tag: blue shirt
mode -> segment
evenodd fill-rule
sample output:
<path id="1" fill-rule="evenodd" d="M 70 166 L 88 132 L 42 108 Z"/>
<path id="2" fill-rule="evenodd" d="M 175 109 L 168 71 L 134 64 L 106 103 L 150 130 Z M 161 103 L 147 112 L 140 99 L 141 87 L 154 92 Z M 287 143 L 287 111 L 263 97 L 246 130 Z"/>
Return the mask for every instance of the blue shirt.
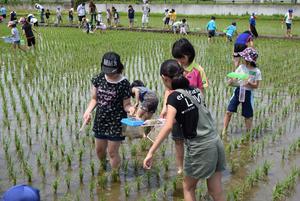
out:
<path id="1" fill-rule="evenodd" d="M 134 9 L 128 9 L 128 17 L 129 19 L 133 19 L 134 17 L 134 11 L 135 13 Z"/>
<path id="2" fill-rule="evenodd" d="M 251 39 L 252 41 L 252 35 L 248 33 L 241 33 L 237 38 L 235 44 L 239 44 L 246 45 Z"/>
<path id="3" fill-rule="evenodd" d="M 210 20 L 207 25 L 207 30 L 216 30 L 216 24 L 214 20 Z"/>
<path id="4" fill-rule="evenodd" d="M 3 7 L 1 9 L 0 7 L 0 12 L 2 15 L 6 15 L 6 9 L 7 8 Z"/>
<path id="5" fill-rule="evenodd" d="M 236 26 L 232 25 L 231 25 L 227 27 L 226 35 L 231 36 L 233 36 L 236 30 Z"/>
<path id="6" fill-rule="evenodd" d="M 249 24 L 253 26 L 257 25 L 256 24 L 256 21 L 254 17 L 252 15 L 249 20 Z"/>

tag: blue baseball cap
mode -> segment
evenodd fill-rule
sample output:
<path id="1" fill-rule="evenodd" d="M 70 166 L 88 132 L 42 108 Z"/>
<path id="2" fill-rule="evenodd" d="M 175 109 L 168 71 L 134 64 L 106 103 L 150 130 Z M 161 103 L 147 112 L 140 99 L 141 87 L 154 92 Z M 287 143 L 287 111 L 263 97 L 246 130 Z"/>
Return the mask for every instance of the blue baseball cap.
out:
<path id="1" fill-rule="evenodd" d="M 40 197 L 39 190 L 30 186 L 26 185 L 16 185 L 7 190 L 3 195 L 3 200 L 1 201 L 40 201 Z"/>
<path id="2" fill-rule="evenodd" d="M 293 9 L 289 9 L 288 11 L 289 13 L 293 13 Z"/>

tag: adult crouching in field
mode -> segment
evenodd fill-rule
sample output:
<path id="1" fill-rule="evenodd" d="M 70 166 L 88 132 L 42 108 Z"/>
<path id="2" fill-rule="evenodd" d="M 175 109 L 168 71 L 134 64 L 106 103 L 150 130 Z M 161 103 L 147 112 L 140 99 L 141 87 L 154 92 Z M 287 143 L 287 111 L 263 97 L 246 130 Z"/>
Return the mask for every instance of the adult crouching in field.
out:
<path id="1" fill-rule="evenodd" d="M 253 36 L 251 32 L 247 30 L 237 36 L 236 40 L 234 44 L 234 48 L 233 57 L 234 66 L 237 67 L 240 65 L 240 57 L 241 57 L 239 53 L 241 52 L 248 47 L 252 47 L 254 46 L 253 41 Z"/>
<path id="2" fill-rule="evenodd" d="M 256 28 L 256 20 L 257 16 L 256 18 L 256 13 L 252 13 L 251 17 L 250 15 L 249 24 L 249 29 L 256 39 L 258 36 L 258 34 Z"/>
<path id="3" fill-rule="evenodd" d="M 36 43 L 35 38 L 33 31 L 37 33 L 39 35 L 40 35 L 32 26 L 26 18 L 22 17 L 19 21 L 22 26 L 23 34 L 26 38 L 27 42 L 27 45 L 29 48 L 32 47 L 34 48 Z"/>
<path id="4" fill-rule="evenodd" d="M 180 126 L 184 135 L 185 148 L 184 163 L 184 174 L 183 183 L 184 201 L 196 201 L 195 191 L 199 180 L 202 179 L 206 179 L 208 191 L 215 201 L 225 201 L 224 195 L 221 182 L 222 176 L 222 171 L 225 170 L 225 154 L 223 144 L 217 133 L 214 122 L 210 113 L 207 108 L 200 90 L 189 86 L 189 82 L 183 74 L 184 70 L 181 68 L 176 60 L 167 60 L 160 66 L 160 75 L 166 89 L 174 91 L 168 96 L 167 103 L 168 111 L 165 124 L 162 128 L 144 160 L 143 165 L 144 169 L 150 169 L 152 165 L 154 155 L 161 144 L 171 131 L 175 122 L 177 122 Z"/>
<path id="5" fill-rule="evenodd" d="M 92 79 L 92 97 L 83 116 L 84 122 L 88 123 L 91 119 L 91 113 L 96 107 L 96 113 L 94 121 L 93 130 L 95 139 L 96 151 L 98 157 L 105 165 L 106 159 L 106 153 L 108 153 L 110 160 L 110 164 L 113 170 L 117 171 L 120 165 L 121 159 L 119 153 L 119 149 L 121 142 L 126 139 L 122 134 L 122 128 L 121 119 L 127 117 L 127 113 L 132 113 L 135 107 L 131 107 L 130 99 L 131 95 L 130 86 L 129 82 L 122 74 L 124 68 L 119 55 L 113 52 L 108 52 L 102 57 L 101 68 L 101 73 L 93 78 Z"/>

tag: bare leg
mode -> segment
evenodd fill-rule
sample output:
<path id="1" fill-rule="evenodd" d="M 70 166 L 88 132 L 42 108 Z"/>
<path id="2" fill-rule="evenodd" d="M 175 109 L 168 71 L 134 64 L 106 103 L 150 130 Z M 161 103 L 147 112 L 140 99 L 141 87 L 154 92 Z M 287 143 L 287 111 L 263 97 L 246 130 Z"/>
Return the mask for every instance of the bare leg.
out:
<path id="1" fill-rule="evenodd" d="M 108 144 L 107 140 L 97 139 L 95 139 L 95 146 L 96 152 L 98 159 L 102 161 L 103 159 L 104 161 L 106 156 L 107 142 Z"/>
<path id="2" fill-rule="evenodd" d="M 183 166 L 184 152 L 184 141 L 179 139 L 177 140 L 175 140 L 175 151 L 176 163 L 178 170 L 178 174 L 181 174 L 183 170 Z"/>
<path id="3" fill-rule="evenodd" d="M 208 179 L 207 180 L 207 186 L 209 195 L 211 195 L 212 196 L 214 201 L 225 201 L 225 197 L 223 192 L 221 180 L 222 178 L 222 174 L 221 172 L 217 172 Z"/>
<path id="4" fill-rule="evenodd" d="M 249 131 L 250 131 L 250 130 L 252 127 L 252 119 L 254 118 L 245 118 L 245 122 L 246 130 Z"/>
<path id="5" fill-rule="evenodd" d="M 227 131 L 228 127 L 229 124 L 231 119 L 232 113 L 233 112 L 226 111 L 224 118 L 223 129 L 223 131 Z"/>
<path id="6" fill-rule="evenodd" d="M 112 169 L 118 169 L 120 165 L 121 159 L 119 153 L 119 149 L 121 142 L 119 141 L 108 141 L 108 153 L 110 158 L 110 162 Z"/>
<path id="7" fill-rule="evenodd" d="M 186 201 L 196 201 L 195 191 L 196 189 L 197 184 L 199 180 L 188 176 L 185 176 L 183 181 L 183 185 L 184 199 Z"/>

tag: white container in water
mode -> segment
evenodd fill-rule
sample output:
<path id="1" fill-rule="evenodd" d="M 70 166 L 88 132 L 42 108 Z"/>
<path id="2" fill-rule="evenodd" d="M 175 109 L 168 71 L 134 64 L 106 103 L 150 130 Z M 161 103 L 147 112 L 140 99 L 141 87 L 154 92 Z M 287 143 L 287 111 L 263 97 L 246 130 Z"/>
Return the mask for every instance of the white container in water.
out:
<path id="1" fill-rule="evenodd" d="M 243 87 L 243 82 L 240 86 L 239 95 L 239 102 L 243 102 L 241 103 L 245 102 L 245 96 L 246 90 L 244 86 Z"/>

